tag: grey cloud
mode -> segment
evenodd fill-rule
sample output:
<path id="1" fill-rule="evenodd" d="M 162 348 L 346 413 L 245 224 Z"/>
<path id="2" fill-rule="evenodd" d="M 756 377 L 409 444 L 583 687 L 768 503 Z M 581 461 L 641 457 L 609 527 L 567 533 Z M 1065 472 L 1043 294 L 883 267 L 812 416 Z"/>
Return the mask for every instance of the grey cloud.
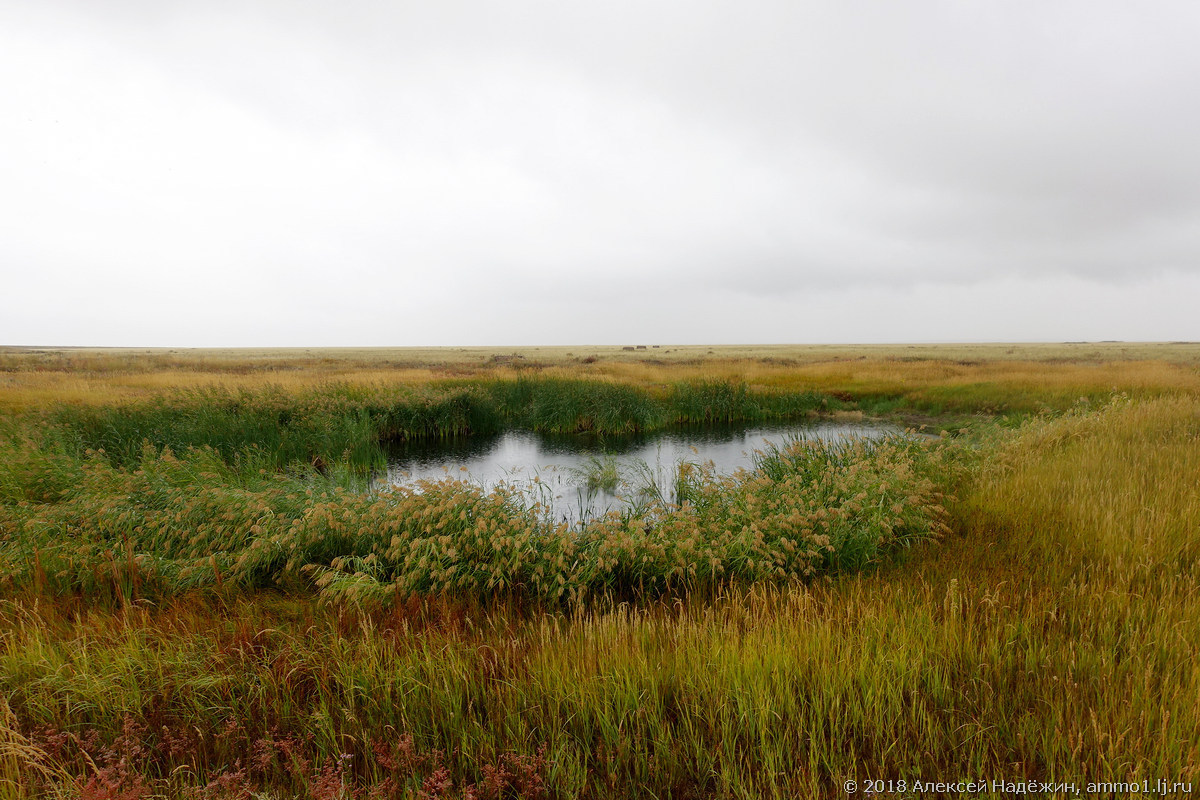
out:
<path id="1" fill-rule="evenodd" d="M 1200 105 L 1191 83 L 1200 71 L 1200 10 L 1192 3 L 1164 2 L 1136 9 L 1114 2 L 966 4 L 944 2 L 562 3 L 160 3 L 47 3 L 6 10 L 0 66 L 25 80 L 0 89 L 0 100 L 21 113 L 0 127 L 6 190 L 0 190 L 0 212 L 17 223 L 0 233 L 0 256 L 26 293 L 49 290 L 41 275 L 106 274 L 135 295 L 139 284 L 218 305 L 222 293 L 202 283 L 236 280 L 260 312 L 293 327 L 292 307 L 388 314 L 382 296 L 416 320 L 429 304 L 466 305 L 482 336 L 501 336 L 512 315 L 488 316 L 486 306 L 566 308 L 586 296 L 593 319 L 572 318 L 576 328 L 604 332 L 604 313 L 644 313 L 629 287 L 700 304 L 720 295 L 743 308 L 877 286 L 893 293 L 932 283 L 956 291 L 996 280 L 1081 279 L 1148 286 L 1151 275 L 1183 282 L 1200 271 L 1200 155 L 1194 148 Z M 321 283 L 342 272 L 373 288 L 371 297 Z M 412 328 L 379 324 L 373 336 L 413 335 Z M 21 339 L 24 328 L 0 324 L 0 341 Z M 201 321 L 204 310 L 183 308 L 176 317 Z M 194 336 L 203 324 L 191 321 L 178 335 Z"/>

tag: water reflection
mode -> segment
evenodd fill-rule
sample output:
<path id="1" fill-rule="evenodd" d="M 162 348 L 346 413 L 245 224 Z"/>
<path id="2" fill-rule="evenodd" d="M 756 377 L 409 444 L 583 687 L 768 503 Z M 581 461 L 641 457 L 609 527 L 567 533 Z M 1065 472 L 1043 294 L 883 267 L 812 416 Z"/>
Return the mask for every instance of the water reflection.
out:
<path id="1" fill-rule="evenodd" d="M 703 464 L 711 462 L 719 475 L 753 466 L 753 452 L 800 436 L 830 440 L 846 437 L 875 438 L 899 432 L 897 427 L 879 424 L 818 423 L 814 424 L 765 427 L 692 428 L 634 437 L 554 436 L 521 431 L 438 443 L 403 443 L 390 447 L 386 481 L 396 485 L 443 479 L 469 480 L 491 490 L 500 482 L 524 486 L 531 501 L 546 505 L 556 519 L 574 522 L 637 503 L 651 482 L 667 502 L 673 501 L 672 486 L 680 464 L 687 462 Z"/>

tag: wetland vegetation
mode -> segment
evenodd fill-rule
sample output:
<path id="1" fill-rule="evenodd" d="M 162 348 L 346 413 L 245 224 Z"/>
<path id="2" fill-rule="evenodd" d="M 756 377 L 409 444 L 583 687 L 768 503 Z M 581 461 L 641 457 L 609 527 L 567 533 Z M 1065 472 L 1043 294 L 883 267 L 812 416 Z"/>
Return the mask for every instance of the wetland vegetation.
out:
<path id="1" fill-rule="evenodd" d="M 466 480 L 490 489 L 503 483 L 520 490 L 529 504 L 535 504 L 556 520 L 578 522 L 615 510 L 625 510 L 643 503 L 677 504 L 685 497 L 690 478 L 705 470 L 713 475 L 728 475 L 754 466 L 759 453 L 775 448 L 788 448 L 801 439 L 816 439 L 831 443 L 853 438 L 875 439 L 890 435 L 909 435 L 897 426 L 865 421 L 804 420 L 747 427 L 743 424 L 688 426 L 641 435 L 548 435 L 516 430 L 494 435 L 479 435 L 448 441 L 403 442 L 389 446 L 387 470 L 376 478 L 377 485 L 413 485 L 422 480 Z"/>
<path id="2" fill-rule="evenodd" d="M 191 797 L 837 797 L 845 779 L 1200 779 L 1200 591 L 1200 346 L 1092 345 L 911 348 L 533 348 L 522 351 L 0 351 L 0 790 L 4 796 L 108 798 Z M 381 489 L 371 480 L 386 463 L 386 443 L 514 431 L 632 435 L 710 423 L 755 424 L 867 414 L 943 435 L 781 443 L 732 475 L 686 461 L 672 475 L 675 493 L 567 524 L 505 490 L 445 482 Z M 623 478 L 600 456 L 583 475 L 601 488 Z"/>

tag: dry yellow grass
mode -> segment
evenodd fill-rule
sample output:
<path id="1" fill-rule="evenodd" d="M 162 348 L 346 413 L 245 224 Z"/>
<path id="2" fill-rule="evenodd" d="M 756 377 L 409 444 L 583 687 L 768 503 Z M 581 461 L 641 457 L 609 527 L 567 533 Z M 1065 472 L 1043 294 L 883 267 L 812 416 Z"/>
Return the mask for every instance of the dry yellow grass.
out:
<path id="1" fill-rule="evenodd" d="M 1041 394 L 1061 399 L 1072 394 L 1200 392 L 1200 343 L 1091 343 L 1087 344 L 1038 344 L 665 346 L 629 351 L 619 347 L 230 349 L 0 348 L 0 410 L 14 411 L 52 403 L 111 403 L 148 397 L 173 388 L 219 386 L 230 389 L 253 389 L 271 385 L 295 392 L 335 381 L 355 385 L 418 386 L 437 380 L 479 377 L 510 377 L 529 369 L 556 376 L 597 378 L 653 387 L 685 380 L 725 379 L 745 382 L 753 388 L 810 389 L 859 397 L 906 396 L 918 400 L 938 400 L 973 390 L 991 392 L 999 398 Z"/>
<path id="2" fill-rule="evenodd" d="M 805 362 L 862 357 L 973 360 L 1063 360 L 1092 361 L 1161 359 L 1175 362 L 1200 363 L 1200 342 L 1068 342 L 1064 343 L 959 343 L 881 344 L 674 345 L 624 346 L 598 345 L 454 347 L 281 348 L 136 348 L 0 347 L 0 359 L 18 357 L 35 359 L 45 365 L 68 362 L 118 365 L 148 358 L 161 363 L 201 363 L 214 367 L 281 364 L 350 363 L 361 365 L 392 363 L 415 365 L 461 365 L 488 362 L 497 357 L 516 356 L 547 363 L 561 363 L 593 356 L 605 360 L 682 362 L 699 359 L 784 359 Z"/>

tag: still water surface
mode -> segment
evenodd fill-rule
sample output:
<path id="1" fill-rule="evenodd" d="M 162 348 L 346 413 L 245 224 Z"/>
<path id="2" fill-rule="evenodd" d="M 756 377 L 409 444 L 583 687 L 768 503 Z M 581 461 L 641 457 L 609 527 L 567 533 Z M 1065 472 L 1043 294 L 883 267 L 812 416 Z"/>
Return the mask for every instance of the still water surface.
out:
<path id="1" fill-rule="evenodd" d="M 436 443 L 408 443 L 395 445 L 390 449 L 386 481 L 396 485 L 408 485 L 420 480 L 456 479 L 474 482 L 489 490 L 502 482 L 525 488 L 527 497 L 548 507 L 555 519 L 573 522 L 636 504 L 651 481 L 657 483 L 665 500 L 672 501 L 671 485 L 681 463 L 712 464 L 717 473 L 725 475 L 753 466 L 753 452 L 800 437 L 835 440 L 846 437 L 875 438 L 901 432 L 896 426 L 873 423 L 839 423 L 826 422 L 763 427 L 691 428 L 635 437 L 554 436 L 521 431 Z M 622 480 L 610 491 L 588 486 L 587 474 L 602 465 L 614 468 Z"/>

